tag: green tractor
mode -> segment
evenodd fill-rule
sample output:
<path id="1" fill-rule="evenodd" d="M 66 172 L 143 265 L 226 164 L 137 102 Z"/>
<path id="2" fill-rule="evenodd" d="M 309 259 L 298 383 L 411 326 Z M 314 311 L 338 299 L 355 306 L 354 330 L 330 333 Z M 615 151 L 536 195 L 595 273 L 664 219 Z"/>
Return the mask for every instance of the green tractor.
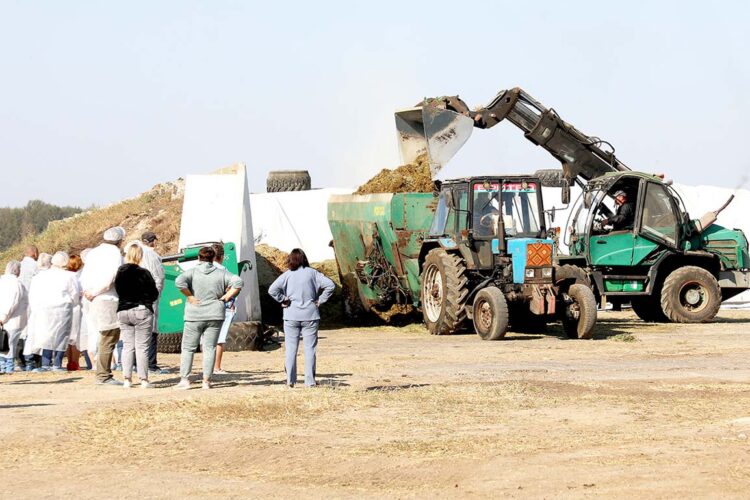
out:
<path id="1" fill-rule="evenodd" d="M 562 188 L 562 203 L 570 204 L 570 186 L 575 183 L 584 190 L 572 212 L 565 238 L 569 244 L 571 256 L 558 256 L 559 263 L 580 283 L 590 285 L 599 296 L 617 303 L 629 301 L 638 316 L 647 321 L 702 322 L 711 320 L 717 313 L 721 302 L 750 288 L 750 262 L 747 239 L 741 230 L 727 228 L 714 224 L 719 213 L 731 202 L 732 197 L 719 209 L 692 221 L 678 193 L 660 177 L 634 172 L 615 156 L 613 147 L 607 141 L 585 134 L 561 119 L 553 109 L 545 107 L 521 89 L 502 90 L 486 107 L 472 110 L 457 96 L 425 99 L 419 106 L 425 118 L 423 128 L 413 131 L 406 127 L 401 131 L 402 149 L 426 152 L 437 169 L 442 165 L 441 153 L 448 150 L 453 155 L 466 141 L 474 128 L 488 129 L 505 120 L 522 130 L 527 139 L 546 150 L 561 163 L 562 169 L 537 171 L 544 185 Z M 616 198 L 619 209 L 612 203 Z"/>

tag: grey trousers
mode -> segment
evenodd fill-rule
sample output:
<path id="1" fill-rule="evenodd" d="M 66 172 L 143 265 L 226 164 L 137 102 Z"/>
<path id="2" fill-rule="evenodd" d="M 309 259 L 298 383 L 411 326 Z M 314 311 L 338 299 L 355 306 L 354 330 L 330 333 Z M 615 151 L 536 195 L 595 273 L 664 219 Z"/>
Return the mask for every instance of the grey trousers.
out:
<path id="1" fill-rule="evenodd" d="M 122 362 L 123 378 L 131 379 L 134 360 L 136 364 L 138 377 L 141 381 L 148 380 L 148 351 L 150 343 L 153 320 L 153 313 L 144 306 L 118 312 L 118 319 L 120 327 L 120 338 L 123 343 Z"/>
<path id="2" fill-rule="evenodd" d="M 210 380 L 213 374 L 217 342 L 223 320 L 212 320 L 210 321 L 184 321 L 184 327 L 181 348 L 181 355 L 180 374 L 181 378 L 187 378 L 191 373 L 194 355 L 198 347 L 200 339 L 203 334 L 203 380 Z"/>
<path id="3" fill-rule="evenodd" d="M 319 320 L 301 321 L 284 320 L 285 348 L 285 368 L 287 376 L 287 384 L 291 386 L 296 383 L 297 373 L 296 361 L 300 335 L 304 343 L 305 364 L 304 368 L 305 376 L 305 386 L 312 386 L 316 385 L 315 377 L 316 369 L 316 353 L 317 349 Z"/>

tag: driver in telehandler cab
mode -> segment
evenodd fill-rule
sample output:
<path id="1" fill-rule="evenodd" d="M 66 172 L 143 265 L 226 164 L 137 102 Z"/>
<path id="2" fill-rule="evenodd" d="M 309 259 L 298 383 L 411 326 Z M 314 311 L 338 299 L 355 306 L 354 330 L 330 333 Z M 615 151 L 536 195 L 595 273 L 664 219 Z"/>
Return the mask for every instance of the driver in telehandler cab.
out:
<path id="1" fill-rule="evenodd" d="M 611 225 L 612 227 L 611 231 L 629 230 L 633 228 L 635 216 L 635 203 L 629 200 L 626 192 L 622 190 L 618 190 L 613 195 L 616 206 L 615 214 L 608 217 L 602 220 L 602 226 Z"/>

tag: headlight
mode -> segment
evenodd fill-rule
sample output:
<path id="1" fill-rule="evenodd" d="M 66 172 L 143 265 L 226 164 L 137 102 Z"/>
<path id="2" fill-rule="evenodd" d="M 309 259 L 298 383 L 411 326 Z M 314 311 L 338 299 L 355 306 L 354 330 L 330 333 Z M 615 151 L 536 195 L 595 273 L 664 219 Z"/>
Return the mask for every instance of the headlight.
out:
<path id="1" fill-rule="evenodd" d="M 552 276 L 553 269 L 551 268 L 543 268 L 542 271 L 542 277 L 547 278 L 551 278 Z"/>
<path id="2" fill-rule="evenodd" d="M 533 269 L 526 269 L 525 272 L 525 277 L 528 278 L 534 278 L 535 276 L 535 270 Z"/>

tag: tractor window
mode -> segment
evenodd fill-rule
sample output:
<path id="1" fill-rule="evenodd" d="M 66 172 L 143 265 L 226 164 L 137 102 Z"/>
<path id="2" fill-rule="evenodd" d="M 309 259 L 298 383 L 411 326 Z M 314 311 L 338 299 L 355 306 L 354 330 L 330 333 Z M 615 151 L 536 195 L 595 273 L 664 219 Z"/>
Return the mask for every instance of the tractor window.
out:
<path id="1" fill-rule="evenodd" d="M 469 215 L 468 200 L 468 188 L 463 188 L 458 190 L 458 208 L 457 212 L 458 222 L 458 232 L 468 229 L 468 219 Z"/>
<path id="2" fill-rule="evenodd" d="M 500 186 L 499 182 L 482 181 L 474 183 L 472 187 L 473 205 L 472 221 L 473 225 L 474 236 L 480 238 L 492 238 L 497 236 L 497 231 L 500 211 L 498 197 L 500 190 Z"/>
<path id="3" fill-rule="evenodd" d="M 505 233 L 510 236 L 522 235 L 529 236 L 537 236 L 540 230 L 539 217 L 539 210 L 537 190 L 537 182 L 507 182 L 503 184 L 502 197 L 502 211 Z"/>
<path id="4" fill-rule="evenodd" d="M 440 236 L 453 231 L 454 227 L 454 216 L 453 211 L 449 207 L 449 199 L 451 195 L 451 190 L 445 190 L 441 192 L 436 209 L 432 225 L 428 234 L 435 236 Z"/>
<path id="5" fill-rule="evenodd" d="M 646 187 L 641 224 L 642 231 L 672 244 L 676 243 L 677 221 L 669 195 L 662 185 L 649 182 Z"/>

